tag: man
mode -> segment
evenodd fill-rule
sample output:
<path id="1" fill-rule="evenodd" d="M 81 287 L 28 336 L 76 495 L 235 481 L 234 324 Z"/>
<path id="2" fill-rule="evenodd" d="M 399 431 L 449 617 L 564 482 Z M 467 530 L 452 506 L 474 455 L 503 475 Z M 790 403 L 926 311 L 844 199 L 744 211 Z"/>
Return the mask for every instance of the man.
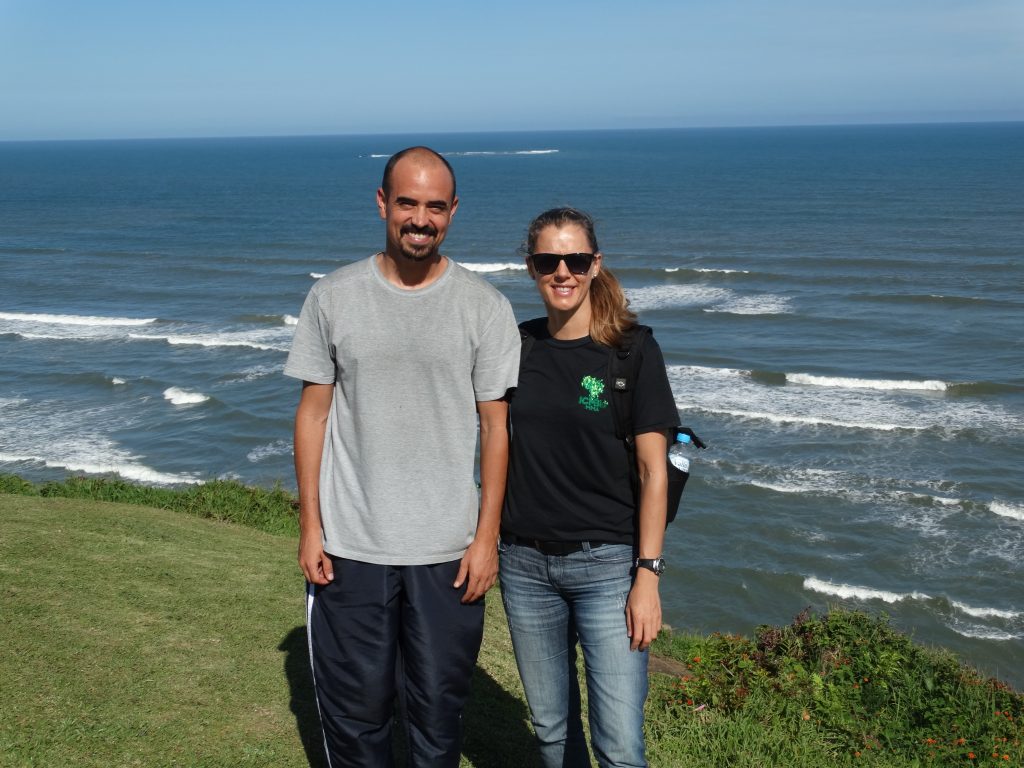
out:
<path id="1" fill-rule="evenodd" d="M 509 302 L 486 282 L 439 252 L 457 205 L 454 173 L 445 159 L 426 147 L 412 147 L 393 155 L 386 167 L 376 201 L 387 231 L 385 251 L 332 272 L 313 287 L 303 307 L 284 373 L 304 381 L 295 421 L 295 460 L 300 502 L 299 564 L 308 582 L 307 621 L 314 681 L 330 766 L 381 766 L 391 764 L 391 724 L 396 694 L 405 704 L 411 765 L 457 766 L 461 747 L 461 718 L 483 632 L 483 596 L 496 580 L 498 535 L 508 452 L 506 392 L 516 384 L 520 339 Z M 479 496 L 472 476 L 479 414 L 481 490 Z"/>

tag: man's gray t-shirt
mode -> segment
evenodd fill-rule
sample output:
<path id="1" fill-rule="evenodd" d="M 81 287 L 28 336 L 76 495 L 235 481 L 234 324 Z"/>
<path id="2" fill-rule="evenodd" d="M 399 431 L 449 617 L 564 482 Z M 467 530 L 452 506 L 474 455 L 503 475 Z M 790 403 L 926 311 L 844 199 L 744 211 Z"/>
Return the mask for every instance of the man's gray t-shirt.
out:
<path id="1" fill-rule="evenodd" d="M 413 565 L 459 560 L 474 536 L 478 514 L 478 495 L 473 473 L 477 434 L 476 402 L 501 399 L 516 384 L 521 342 L 509 301 L 485 280 L 450 260 L 441 278 L 421 289 L 405 290 L 390 284 L 379 271 L 376 255 L 336 270 L 313 286 L 304 304 L 284 374 L 318 384 L 336 385 L 326 431 L 319 489 L 325 551 L 333 555 L 376 564 Z"/>

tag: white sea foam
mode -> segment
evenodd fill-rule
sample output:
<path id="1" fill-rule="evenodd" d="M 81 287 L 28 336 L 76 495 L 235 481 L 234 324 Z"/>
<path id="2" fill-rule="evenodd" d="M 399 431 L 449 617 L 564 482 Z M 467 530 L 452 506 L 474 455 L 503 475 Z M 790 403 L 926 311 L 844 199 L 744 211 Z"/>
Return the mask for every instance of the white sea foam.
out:
<path id="1" fill-rule="evenodd" d="M 278 440 L 271 443 L 252 449 L 247 455 L 248 460 L 253 463 L 257 463 L 266 459 L 282 455 L 289 455 L 292 451 L 292 442 L 288 440 Z"/>
<path id="2" fill-rule="evenodd" d="M 558 153 L 559 149 L 534 149 L 530 150 L 502 151 L 493 150 L 461 151 L 442 152 L 441 154 L 447 156 L 499 156 L 522 155 L 544 155 Z"/>
<path id="3" fill-rule="evenodd" d="M 252 381 L 269 376 L 279 374 L 284 368 L 283 362 L 278 364 L 258 365 L 245 368 L 234 374 L 225 375 L 225 380 L 240 381 L 245 382 Z"/>
<path id="4" fill-rule="evenodd" d="M 122 385 L 126 383 L 125 379 L 118 377 L 112 377 L 110 381 L 114 385 Z"/>
<path id="5" fill-rule="evenodd" d="M 679 284 L 677 285 L 661 285 L 627 289 L 626 294 L 630 302 L 630 308 L 634 311 L 643 311 L 682 307 L 708 305 L 728 300 L 735 295 L 727 289 L 710 286 Z"/>
<path id="6" fill-rule="evenodd" d="M 1024 506 L 1020 505 L 1015 505 L 995 500 L 989 503 L 989 509 L 997 515 L 1017 520 L 1024 520 Z"/>
<path id="7" fill-rule="evenodd" d="M 459 262 L 460 265 L 471 271 L 482 273 L 490 273 L 506 271 L 525 271 L 527 268 L 525 263 L 519 262 L 473 263 Z"/>
<path id="8" fill-rule="evenodd" d="M 728 288 L 698 284 L 672 284 L 648 286 L 627 289 L 626 294 L 630 302 L 630 308 L 635 311 L 644 311 L 674 308 L 699 307 L 708 312 L 715 312 L 746 315 L 761 314 L 786 314 L 792 311 L 788 298 L 768 294 L 755 296 L 740 296 Z"/>
<path id="9" fill-rule="evenodd" d="M 318 280 L 326 276 L 326 273 L 310 272 L 309 277 L 313 279 Z"/>
<path id="10" fill-rule="evenodd" d="M 816 427 L 837 427 L 843 429 L 863 429 L 887 432 L 938 429 L 952 434 L 965 429 L 1018 433 L 1024 432 L 1024 413 L 1010 410 L 996 402 L 939 397 L 932 393 L 909 389 L 843 388 L 835 378 L 830 387 L 788 381 L 785 386 L 773 386 L 750 372 L 735 369 L 669 365 L 667 371 L 678 406 L 685 411 L 699 411 L 747 420 L 763 421 L 771 424 Z M 1002 506 L 1003 513 L 1024 520 L 1024 511 L 1019 507 Z"/>
<path id="11" fill-rule="evenodd" d="M 847 429 L 863 429 L 875 431 L 917 430 L 923 430 L 928 427 L 921 425 L 903 425 L 886 423 L 835 419 L 822 416 L 802 416 L 794 414 L 785 414 L 722 408 L 703 408 L 707 413 L 720 414 L 737 418 L 768 422 L 781 425 L 790 424 L 809 426 L 820 426 L 837 427 Z"/>
<path id="12" fill-rule="evenodd" d="M 265 351 L 280 351 L 287 352 L 289 348 L 288 340 L 275 331 L 258 330 L 260 331 L 232 332 L 188 335 L 178 334 L 159 335 L 153 334 L 129 334 L 129 338 L 137 340 L 162 341 L 172 345 L 189 345 L 205 347 L 242 347 Z"/>
<path id="13" fill-rule="evenodd" d="M 830 377 L 799 373 L 786 373 L 786 381 L 795 384 L 850 389 L 905 390 L 946 391 L 949 385 L 945 382 L 937 380 L 914 381 L 910 380 L 878 380 L 841 377 Z"/>
<path id="14" fill-rule="evenodd" d="M 282 315 L 282 321 L 285 325 L 290 326 L 295 326 L 298 322 L 298 318 L 289 314 Z"/>
<path id="15" fill-rule="evenodd" d="M 1007 632 L 1002 630 L 976 625 L 964 625 L 956 622 L 948 626 L 953 631 L 965 637 L 979 639 L 997 641 L 1008 641 L 1020 639 L 1020 635 Z"/>
<path id="16" fill-rule="evenodd" d="M 207 347 L 246 347 L 267 351 L 288 351 L 293 331 L 292 324 L 289 320 L 290 316 L 281 316 L 281 325 L 270 327 L 263 326 L 252 330 L 230 330 L 194 333 L 187 333 L 188 325 L 178 324 L 167 333 L 137 332 L 115 325 L 83 325 L 48 326 L 46 331 L 41 332 L 17 329 L 12 332 L 28 340 L 59 341 L 160 341 L 173 345 L 195 345 Z"/>
<path id="17" fill-rule="evenodd" d="M 848 487 L 851 482 L 850 474 L 831 470 L 809 469 L 790 469 L 781 472 L 775 481 L 753 479 L 749 481 L 750 485 L 767 489 L 778 493 L 795 494 L 833 494 Z"/>
<path id="18" fill-rule="evenodd" d="M 844 599 L 869 600 L 880 600 L 887 603 L 894 603 L 906 600 L 930 600 L 929 595 L 919 592 L 899 593 L 862 586 L 843 584 L 836 584 L 813 577 L 806 577 L 803 583 L 804 589 L 830 595 Z"/>
<path id="19" fill-rule="evenodd" d="M 25 331 L 15 331 L 16 335 L 27 340 L 38 341 L 108 341 L 124 338 L 123 331 L 115 326 L 65 326 L 56 332 L 40 333 Z"/>
<path id="20" fill-rule="evenodd" d="M 195 392 L 191 392 L 175 387 L 171 387 L 163 391 L 163 396 L 174 405 L 185 405 L 202 403 L 209 400 L 209 396 Z"/>
<path id="21" fill-rule="evenodd" d="M 734 274 L 749 274 L 749 270 L 743 270 L 719 268 L 695 268 L 694 271 L 700 273 Z"/>
<path id="22" fill-rule="evenodd" d="M 34 323 L 81 326 L 139 326 L 154 323 L 157 319 L 151 318 L 142 319 L 136 318 L 47 314 L 0 312 L 0 320 L 22 323 Z"/>
<path id="23" fill-rule="evenodd" d="M 204 481 L 192 475 L 163 473 L 141 464 L 131 461 L 104 461 L 101 457 L 99 461 L 80 460 L 75 458 L 61 459 L 53 459 L 40 456 L 0 453 L 0 463 L 18 463 L 39 464 L 51 469 L 63 469 L 73 472 L 80 472 L 88 474 L 115 474 L 125 479 L 155 485 L 202 484 Z"/>
<path id="24" fill-rule="evenodd" d="M 87 333 L 79 334 L 42 334 L 27 332 L 16 332 L 16 335 L 27 340 L 66 340 L 80 338 L 89 338 L 91 335 Z"/>
<path id="25" fill-rule="evenodd" d="M 527 150 L 472 150 L 440 152 L 445 156 L 461 157 L 482 156 L 545 155 L 559 153 L 560 149 L 529 149 Z M 390 158 L 391 154 L 373 153 L 368 156 L 374 159 Z"/>
<path id="26" fill-rule="evenodd" d="M 962 504 L 964 500 L 957 498 L 953 498 L 937 496 L 928 496 L 932 501 L 942 506 L 958 506 Z"/>
<path id="27" fill-rule="evenodd" d="M 997 618 L 1007 620 L 1014 620 L 1024 617 L 1024 612 L 992 608 L 988 607 L 977 608 L 951 599 L 951 604 L 958 610 L 966 614 L 976 618 Z"/>
<path id="28" fill-rule="evenodd" d="M 120 402 L 93 408 L 69 407 L 65 402 L 52 400 L 26 401 L 4 411 L 4 426 L 0 463 L 27 463 L 49 468 L 94 474 L 115 473 L 126 479 L 147 483 L 165 485 L 202 482 L 197 476 L 188 473 L 178 474 L 162 472 L 147 465 L 141 459 L 107 436 L 108 431 L 133 426 L 139 410 Z"/>
<path id="29" fill-rule="evenodd" d="M 742 315 L 771 315 L 788 314 L 792 312 L 790 300 L 785 297 L 769 295 L 751 296 L 735 297 L 704 310 L 711 313 L 722 313 Z"/>

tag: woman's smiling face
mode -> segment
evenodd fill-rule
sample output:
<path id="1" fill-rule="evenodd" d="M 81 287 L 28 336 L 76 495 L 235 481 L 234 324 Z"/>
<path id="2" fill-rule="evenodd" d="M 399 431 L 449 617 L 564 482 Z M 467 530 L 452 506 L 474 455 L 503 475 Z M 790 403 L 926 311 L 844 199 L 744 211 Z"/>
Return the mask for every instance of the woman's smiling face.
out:
<path id="1" fill-rule="evenodd" d="M 581 309 L 589 314 L 590 308 L 590 284 L 601 268 L 601 255 L 597 252 L 589 269 L 583 274 L 575 274 L 570 271 L 565 261 L 559 261 L 556 270 L 551 274 L 539 274 L 528 256 L 527 263 L 530 274 L 535 281 L 542 299 L 549 312 L 564 315 L 572 315 Z M 540 231 L 532 252 L 550 254 L 567 254 L 592 253 L 592 247 L 585 230 L 577 224 L 568 224 L 561 226 L 551 225 Z"/>

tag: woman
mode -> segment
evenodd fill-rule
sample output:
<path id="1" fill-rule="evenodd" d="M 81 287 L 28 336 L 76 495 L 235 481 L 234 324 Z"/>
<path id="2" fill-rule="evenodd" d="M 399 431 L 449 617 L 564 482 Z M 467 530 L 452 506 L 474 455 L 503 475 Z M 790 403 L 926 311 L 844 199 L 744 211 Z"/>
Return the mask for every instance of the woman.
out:
<path id="1" fill-rule="evenodd" d="M 679 422 L 659 347 L 647 333 L 634 392 L 633 418 L 639 483 L 639 506 L 635 500 L 624 442 L 615 437 L 608 378 L 610 350 L 623 346 L 636 322 L 618 281 L 605 269 L 590 216 L 569 207 L 541 213 L 528 227 L 526 263 L 547 310 L 547 323 L 532 321 L 538 332 L 523 365 L 511 408 L 512 437 L 509 476 L 499 549 L 501 588 L 516 657 L 546 767 L 590 766 L 583 730 L 575 648 L 578 640 L 584 655 L 592 748 L 600 766 L 644 766 L 643 708 L 647 693 L 647 649 L 661 627 L 659 580 L 666 515 L 666 432 Z"/>

